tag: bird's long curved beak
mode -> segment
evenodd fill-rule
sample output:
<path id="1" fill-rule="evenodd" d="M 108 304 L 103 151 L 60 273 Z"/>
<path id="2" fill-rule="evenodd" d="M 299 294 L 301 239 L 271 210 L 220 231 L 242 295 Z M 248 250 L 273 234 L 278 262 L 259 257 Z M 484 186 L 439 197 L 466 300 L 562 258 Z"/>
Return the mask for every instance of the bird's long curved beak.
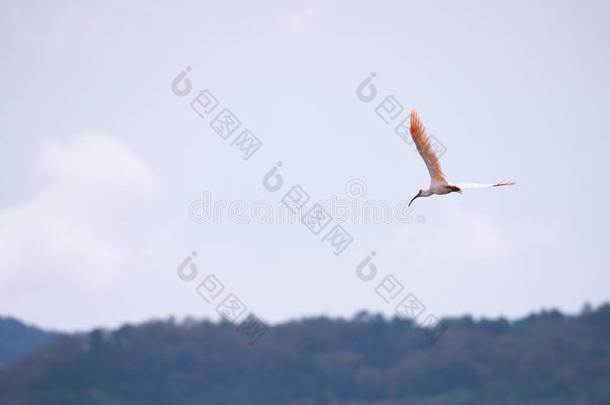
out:
<path id="1" fill-rule="evenodd" d="M 408 205 L 410 208 L 411 203 L 417 198 L 420 196 L 419 193 L 413 197 L 410 201 Z"/>

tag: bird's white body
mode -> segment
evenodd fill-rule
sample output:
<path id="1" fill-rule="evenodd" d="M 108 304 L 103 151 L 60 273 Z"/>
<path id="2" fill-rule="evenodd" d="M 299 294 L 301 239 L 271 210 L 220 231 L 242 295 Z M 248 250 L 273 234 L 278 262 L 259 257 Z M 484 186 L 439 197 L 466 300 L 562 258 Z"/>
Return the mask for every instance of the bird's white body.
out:
<path id="1" fill-rule="evenodd" d="M 507 181 L 490 184 L 470 183 L 462 183 L 450 184 L 447 180 L 442 170 L 438 157 L 431 147 L 425 129 L 420 120 L 416 112 L 412 111 L 410 117 L 410 132 L 419 153 L 422 157 L 428 169 L 431 179 L 431 186 L 426 190 L 419 190 L 418 194 L 410 201 L 409 206 L 417 197 L 428 197 L 432 195 L 444 195 L 453 192 L 461 193 L 463 189 L 497 187 L 517 184 L 515 182 Z"/>

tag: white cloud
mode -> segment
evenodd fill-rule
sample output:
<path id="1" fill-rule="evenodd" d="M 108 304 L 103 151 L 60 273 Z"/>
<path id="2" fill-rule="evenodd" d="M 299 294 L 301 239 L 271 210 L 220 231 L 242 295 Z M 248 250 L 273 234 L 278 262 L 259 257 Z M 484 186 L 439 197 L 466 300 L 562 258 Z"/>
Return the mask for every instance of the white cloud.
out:
<path id="1" fill-rule="evenodd" d="M 109 283 L 126 256 L 125 247 L 120 244 L 120 225 L 128 222 L 129 208 L 145 202 L 146 198 L 157 190 L 157 183 L 146 163 L 119 141 L 105 135 L 82 135 L 65 144 L 49 140 L 42 145 L 39 169 L 45 178 L 45 183 L 40 191 L 29 201 L 0 212 L 0 249 L 3 253 L 0 276 L 2 283 L 37 280 L 47 287 L 66 282 L 79 286 L 96 287 Z"/>

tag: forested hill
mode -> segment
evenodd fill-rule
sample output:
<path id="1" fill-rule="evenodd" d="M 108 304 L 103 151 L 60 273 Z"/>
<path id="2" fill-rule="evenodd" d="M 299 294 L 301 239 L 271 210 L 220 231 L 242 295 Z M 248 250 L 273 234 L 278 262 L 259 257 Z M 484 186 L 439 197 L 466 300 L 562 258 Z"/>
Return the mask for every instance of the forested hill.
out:
<path id="1" fill-rule="evenodd" d="M 30 326 L 24 324 L 16 319 L 10 318 L 0 317 L 0 368 L 4 367 L 11 363 L 36 350 L 54 339 L 56 335 L 52 333 Z"/>
<path id="2" fill-rule="evenodd" d="M 243 335 L 228 323 L 162 321 L 123 327 L 114 331 L 97 331 L 84 335 L 62 336 L 50 347 L 7 370 L 0 371 L 0 403 L 4 405 L 31 404 L 175 405 L 251 404 L 260 405 L 367 404 L 610 404 L 610 305 L 569 317 L 555 311 L 539 313 L 514 322 L 501 320 L 444 319 L 448 330 L 434 343 L 423 332 L 404 321 L 384 319 L 378 316 L 361 315 L 351 320 L 316 318 L 273 326 L 252 346 Z"/>

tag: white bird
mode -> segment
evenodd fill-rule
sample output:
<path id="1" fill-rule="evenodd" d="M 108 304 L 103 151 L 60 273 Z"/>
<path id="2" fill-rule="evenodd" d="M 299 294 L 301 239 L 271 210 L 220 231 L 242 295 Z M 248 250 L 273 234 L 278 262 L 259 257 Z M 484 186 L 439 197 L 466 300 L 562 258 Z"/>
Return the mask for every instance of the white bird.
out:
<path id="1" fill-rule="evenodd" d="M 484 188 L 505 186 L 517 184 L 512 181 L 505 181 L 493 184 L 463 183 L 450 184 L 447 180 L 443 172 L 437 155 L 432 148 L 424 127 L 419 118 L 416 111 L 414 109 L 410 115 L 410 133 L 419 153 L 423 159 L 428 169 L 431 179 L 431 186 L 426 190 L 420 189 L 416 195 L 409 201 L 409 206 L 417 197 L 428 197 L 434 194 L 439 195 L 448 194 L 452 192 L 462 193 L 462 189 L 475 188 Z"/>

